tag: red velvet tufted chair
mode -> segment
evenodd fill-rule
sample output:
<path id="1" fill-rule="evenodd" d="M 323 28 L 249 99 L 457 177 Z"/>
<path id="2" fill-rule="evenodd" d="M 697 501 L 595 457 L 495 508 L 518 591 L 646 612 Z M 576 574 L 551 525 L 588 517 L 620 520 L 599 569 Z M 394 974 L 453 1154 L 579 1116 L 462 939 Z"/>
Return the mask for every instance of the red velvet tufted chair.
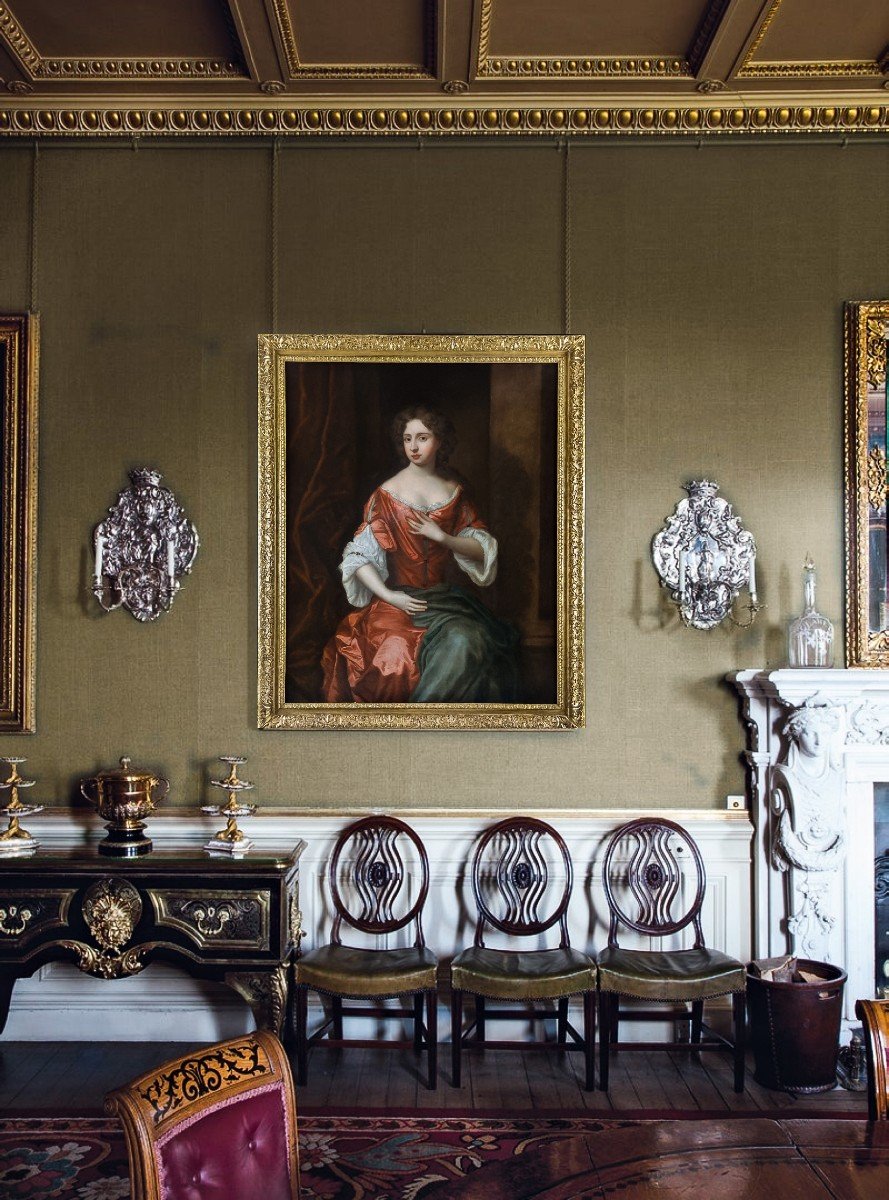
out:
<path id="1" fill-rule="evenodd" d="M 255 1032 L 172 1060 L 106 1096 L 105 1111 L 119 1117 L 124 1127 L 128 1149 L 132 1200 L 265 1200 L 298 1200 L 300 1187 L 294 1090 L 289 1065 L 281 1043 L 269 1032 Z"/>

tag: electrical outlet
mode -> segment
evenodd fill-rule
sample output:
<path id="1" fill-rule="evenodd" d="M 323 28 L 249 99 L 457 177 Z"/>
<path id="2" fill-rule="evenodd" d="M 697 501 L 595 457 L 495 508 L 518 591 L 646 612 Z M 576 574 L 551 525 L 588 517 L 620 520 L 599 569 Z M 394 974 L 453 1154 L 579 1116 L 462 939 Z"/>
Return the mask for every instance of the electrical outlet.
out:
<path id="1" fill-rule="evenodd" d="M 746 809 L 746 805 L 745 796 L 741 795 L 730 795 L 726 797 L 726 808 L 730 811 L 742 811 Z"/>

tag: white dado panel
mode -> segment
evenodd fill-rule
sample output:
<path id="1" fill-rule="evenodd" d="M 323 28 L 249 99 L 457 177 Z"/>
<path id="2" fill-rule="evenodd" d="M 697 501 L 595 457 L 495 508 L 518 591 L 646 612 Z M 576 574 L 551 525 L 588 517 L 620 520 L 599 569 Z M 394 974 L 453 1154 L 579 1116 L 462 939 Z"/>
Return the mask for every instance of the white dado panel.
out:
<path id="1" fill-rule="evenodd" d="M 246 1005 L 227 987 L 199 982 L 165 965 L 152 966 L 128 980 L 104 981 L 94 979 L 65 964 L 49 964 L 31 978 L 16 982 L 4 1040 L 172 1040 L 208 1042 L 247 1031 L 254 1023 Z M 708 893 L 702 915 L 707 943 L 746 961 L 751 953 L 750 871 L 752 827 L 745 812 L 691 811 L 657 813 L 682 823 L 699 843 L 708 873 Z M 440 958 L 447 958 L 472 941 L 476 915 L 466 868 L 476 836 L 498 817 L 494 815 L 404 815 L 425 842 L 430 862 L 430 888 L 423 921 L 427 942 Z M 586 814 L 534 813 L 557 827 L 568 842 L 576 873 L 568 923 L 572 945 L 596 951 L 607 941 L 607 909 L 601 879 L 601 860 L 607 836 L 622 822 L 644 813 L 600 810 Z M 308 844 L 301 861 L 300 889 L 305 950 L 325 940 L 331 926 L 325 879 L 326 863 L 338 832 L 358 814 L 298 815 L 265 813 L 242 823 L 255 842 L 268 846 L 292 845 L 301 838 Z M 100 827 L 80 814 L 48 813 L 33 821 L 32 830 L 48 848 L 98 836 Z M 204 842 L 218 821 L 190 815 L 153 817 L 149 831 L 156 845 Z M 448 1031 L 444 996 L 440 1014 L 441 1030 Z M 114 859 L 108 859 L 108 872 L 114 873 Z"/>

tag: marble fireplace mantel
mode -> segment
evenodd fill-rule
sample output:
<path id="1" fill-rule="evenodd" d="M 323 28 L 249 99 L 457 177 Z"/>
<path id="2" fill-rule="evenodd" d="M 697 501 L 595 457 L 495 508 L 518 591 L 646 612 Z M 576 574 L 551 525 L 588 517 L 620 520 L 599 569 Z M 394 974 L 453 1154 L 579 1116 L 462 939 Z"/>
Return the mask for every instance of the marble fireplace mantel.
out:
<path id="1" fill-rule="evenodd" d="M 854 669 L 741 670 L 727 677 L 739 693 L 747 734 L 748 806 L 755 829 L 753 851 L 753 954 L 758 958 L 788 953 L 832 963 L 848 971 L 844 1019 L 853 1022 L 855 999 L 874 996 L 875 923 L 874 904 L 874 783 L 889 782 L 889 671 Z"/>

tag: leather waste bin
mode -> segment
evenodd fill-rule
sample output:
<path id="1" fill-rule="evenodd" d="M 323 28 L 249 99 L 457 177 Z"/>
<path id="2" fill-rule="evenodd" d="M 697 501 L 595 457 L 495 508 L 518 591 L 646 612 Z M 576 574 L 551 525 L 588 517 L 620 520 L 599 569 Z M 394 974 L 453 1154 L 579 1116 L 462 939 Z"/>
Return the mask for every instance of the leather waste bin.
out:
<path id="1" fill-rule="evenodd" d="M 747 969 L 747 997 L 751 1039 L 755 1063 L 754 1079 L 767 1088 L 805 1094 L 819 1093 L 835 1087 L 844 984 L 847 976 L 842 969 L 827 963 L 798 959 L 797 969 L 817 978 L 811 981 L 780 982 L 759 977 Z"/>

